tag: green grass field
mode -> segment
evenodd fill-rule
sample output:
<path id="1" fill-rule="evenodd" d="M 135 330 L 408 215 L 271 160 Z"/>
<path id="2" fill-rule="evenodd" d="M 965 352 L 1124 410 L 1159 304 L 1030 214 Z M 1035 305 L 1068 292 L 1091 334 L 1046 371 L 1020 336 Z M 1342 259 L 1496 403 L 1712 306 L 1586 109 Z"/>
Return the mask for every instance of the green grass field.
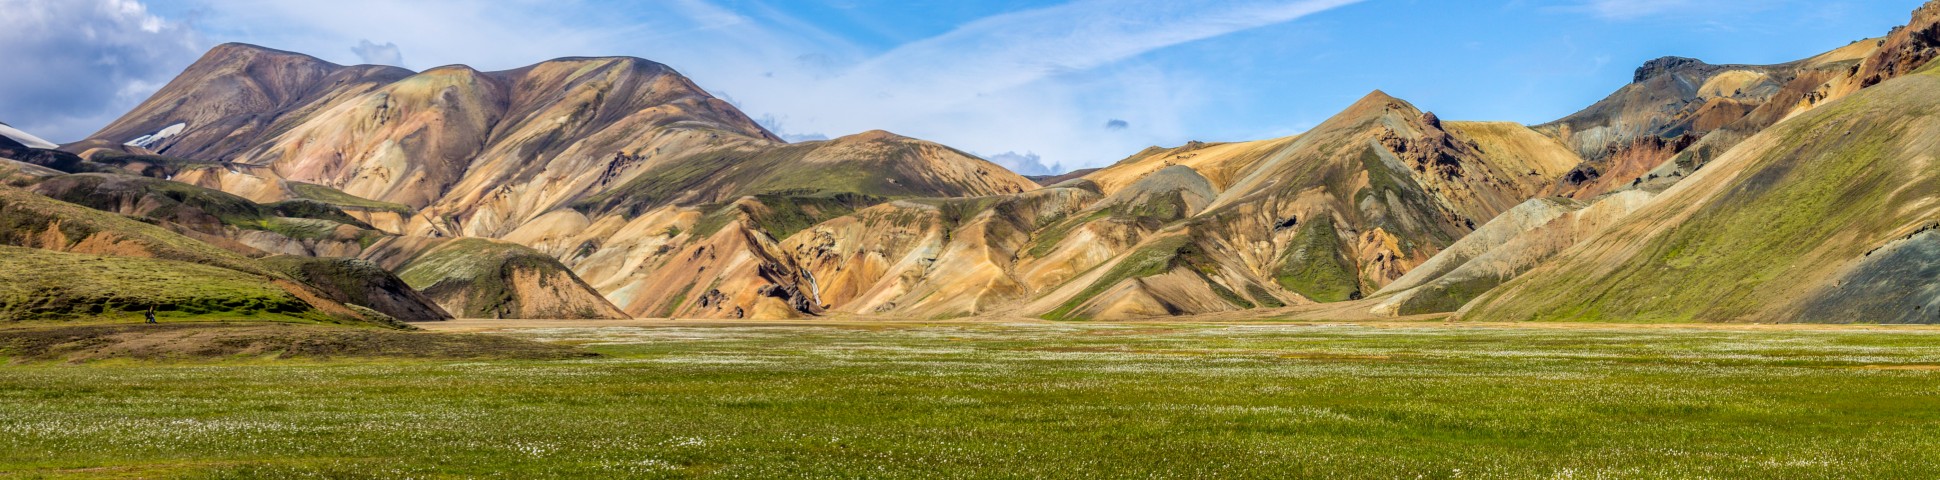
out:
<path id="1" fill-rule="evenodd" d="M 1940 471 L 1940 329 L 1786 330 L 1589 327 L 1515 328 L 1403 325 L 1034 324 L 991 324 L 551 328 L 513 331 L 513 336 L 584 345 L 606 357 L 561 361 L 264 360 L 259 357 L 188 363 L 22 363 L 0 366 L 0 477 L 120 476 L 242 478 L 613 477 L 840 478 L 1064 477 L 1685 478 L 1935 478 Z"/>

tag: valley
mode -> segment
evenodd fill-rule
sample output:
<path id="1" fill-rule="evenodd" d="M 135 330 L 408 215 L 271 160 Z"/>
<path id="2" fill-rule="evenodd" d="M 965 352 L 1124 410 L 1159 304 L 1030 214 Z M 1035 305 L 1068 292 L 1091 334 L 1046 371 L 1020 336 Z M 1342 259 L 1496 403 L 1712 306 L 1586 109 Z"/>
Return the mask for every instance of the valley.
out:
<path id="1" fill-rule="evenodd" d="M 1535 123 L 1452 117 L 1370 85 L 1336 101 L 1299 97 L 1331 112 L 1249 126 L 1245 138 L 1143 140 L 1078 170 L 1022 149 L 1006 153 L 883 130 L 927 121 L 808 134 L 720 89 L 746 87 L 703 62 L 694 77 L 649 58 L 565 56 L 513 66 L 405 68 L 393 44 L 388 62 L 345 63 L 250 43 L 201 41 L 160 81 L 122 86 L 126 104 L 61 144 L 0 122 L 0 478 L 1473 478 L 1940 478 L 1940 179 L 1940 0 L 1931 0 L 1889 30 L 1861 32 L 1769 64 L 1714 63 L 1678 55 L 1651 59 Z M 886 85 L 864 108 L 947 109 L 980 100 L 892 97 Z M 1067 67 L 1054 58 L 1009 69 L 1052 68 L 1056 82 L 1102 67 Z M 1146 119 L 1077 119 L 1117 136 Z M 818 71 L 801 96 L 853 78 Z M 140 1 L 114 0 L 106 10 L 141 13 Z M 997 92 L 1027 87 L 996 74 Z"/>
<path id="2" fill-rule="evenodd" d="M 485 320 L 452 322 L 438 329 L 489 331 L 493 336 L 579 346 L 602 357 L 576 360 L 285 359 L 243 355 L 213 361 L 109 362 L 79 367 L 48 361 L 0 366 L 0 472 L 31 478 L 373 476 L 752 477 L 1120 476 L 1162 471 L 1182 476 L 1477 477 L 1928 477 L 1940 472 L 1930 452 L 1940 434 L 1933 386 L 1940 369 L 1940 330 L 1924 327 L 1758 326 L 1635 326 L 1598 324 L 1296 323 L 924 322 L 582 321 L 549 326 Z"/>

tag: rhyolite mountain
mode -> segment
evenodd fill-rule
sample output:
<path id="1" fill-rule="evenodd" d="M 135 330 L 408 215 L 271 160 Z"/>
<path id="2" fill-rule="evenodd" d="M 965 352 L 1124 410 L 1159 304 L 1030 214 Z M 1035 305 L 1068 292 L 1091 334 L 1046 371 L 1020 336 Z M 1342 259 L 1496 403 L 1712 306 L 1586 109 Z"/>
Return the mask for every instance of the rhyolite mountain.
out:
<path id="1" fill-rule="evenodd" d="M 267 205 L 307 199 L 330 204 L 365 224 L 404 241 L 362 242 L 355 251 L 332 250 L 328 255 L 439 258 L 397 248 L 483 248 L 479 255 L 495 255 L 487 243 L 414 241 L 421 238 L 519 238 L 584 233 L 571 225 L 637 221 L 671 208 L 688 214 L 690 231 L 701 217 L 733 234 L 742 222 L 812 223 L 894 198 L 973 196 L 1023 192 L 1038 187 L 1027 179 L 955 149 L 878 131 L 804 145 L 783 143 L 735 109 L 664 65 L 634 58 L 564 58 L 504 72 L 480 72 L 460 65 L 415 72 L 389 67 L 335 65 L 308 56 L 239 44 L 225 44 L 212 50 L 145 103 L 86 140 L 65 147 L 89 162 L 224 192 Z M 584 256 L 635 255 L 633 232 L 608 231 L 546 252 L 587 272 Z M 648 313 L 622 290 L 654 271 L 631 271 L 628 276 L 596 279 L 604 294 L 559 293 L 574 298 L 611 298 L 637 316 Z M 752 284 L 787 287 L 786 262 L 763 261 L 758 268 L 709 273 L 710 279 L 750 275 Z M 410 277 L 420 288 L 519 284 L 508 275 L 491 281 Z M 446 303 L 455 311 L 504 315 L 553 315 L 551 311 L 513 312 L 494 306 Z M 587 284 L 570 269 L 539 268 L 567 276 L 544 287 L 561 293 Z M 764 198 L 782 211 L 730 208 L 751 198 Z M 617 317 L 612 304 L 570 309 Z M 499 272 L 492 268 L 419 269 L 416 271 Z M 756 308 L 754 297 L 734 304 L 744 314 Z M 543 305 L 552 302 L 530 300 L 506 304 Z M 267 249 L 293 254 L 295 247 Z M 759 249 L 735 245 L 737 253 Z"/>
<path id="2" fill-rule="evenodd" d="M 1812 72 L 1774 90 L 1778 95 L 1718 129 L 1687 129 L 1676 143 L 1691 144 L 1652 168 L 1645 178 L 1606 183 L 1618 192 L 1582 199 L 1542 199 L 1528 202 L 1380 293 L 1376 314 L 1464 311 L 1462 318 L 1485 320 L 1911 322 L 1934 323 L 1925 231 L 1939 219 L 1921 207 L 1934 201 L 1929 163 L 1935 153 L 1932 59 L 1940 55 L 1940 1 L 1916 9 L 1910 23 L 1878 39 L 1865 40 L 1806 60 L 1770 67 L 1714 67 L 1691 61 L 1655 62 L 1638 72 L 1639 86 L 1679 70 L 1711 76 L 1706 85 L 1728 74 L 1752 79 L 1758 71 Z"/>
<path id="3" fill-rule="evenodd" d="M 1929 108 L 1939 4 L 1928 4 L 1907 27 L 1785 65 L 1730 65 L 1672 56 L 1645 63 L 1625 87 L 1576 114 L 1540 125 L 1448 120 L 1376 90 L 1305 133 L 1284 138 L 1149 148 L 1103 169 L 1034 181 L 950 147 L 877 130 L 818 142 L 785 143 L 669 67 L 635 58 L 565 58 L 498 73 L 451 65 L 418 72 L 391 67 L 334 65 L 308 56 L 237 44 L 218 46 L 149 100 L 90 138 L 57 150 L 1 144 L 24 157 L 6 178 L 43 195 L 136 217 L 233 252 L 362 259 L 363 264 L 281 269 L 282 274 L 383 269 L 436 306 L 458 316 L 783 318 L 827 315 L 916 317 L 1025 316 L 1055 319 L 1117 319 L 1269 309 L 1289 315 L 1358 311 L 1373 315 L 1455 312 L 1476 320 L 1929 321 L 1922 277 L 1932 270 L 1926 172 L 1934 135 Z"/>
<path id="4" fill-rule="evenodd" d="M 1940 323 L 1940 288 L 1935 287 L 1940 241 L 1934 232 L 1940 221 L 1937 157 L 1940 153 L 1940 67 L 1931 62 L 1940 52 L 1940 3 L 1931 3 L 1916 11 L 1910 24 L 1868 44 L 1873 47 L 1821 90 L 1827 93 L 1771 126 L 1747 136 L 1633 212 L 1593 231 L 1525 273 L 1483 293 L 1465 309 L 1463 317 L 1486 320 L 1671 321 L 1777 321 L 1899 323 Z"/>

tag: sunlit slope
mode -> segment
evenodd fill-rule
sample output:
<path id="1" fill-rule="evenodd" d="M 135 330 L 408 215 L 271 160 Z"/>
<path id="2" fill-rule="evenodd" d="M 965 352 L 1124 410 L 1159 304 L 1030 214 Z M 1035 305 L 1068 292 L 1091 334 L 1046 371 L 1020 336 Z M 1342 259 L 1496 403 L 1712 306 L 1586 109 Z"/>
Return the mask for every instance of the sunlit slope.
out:
<path id="1" fill-rule="evenodd" d="M 1915 322 L 1935 322 L 1932 293 L 1917 286 L 1932 281 L 1931 236 L 1920 234 L 1940 222 L 1940 168 L 1933 163 L 1940 148 L 1940 76 L 1930 72 L 1893 79 L 1793 118 L 1751 138 L 1663 194 L 1654 204 L 1565 252 L 1556 259 L 1480 297 L 1462 317 L 1475 320 Z"/>
<path id="2" fill-rule="evenodd" d="M 1231 252 L 1250 275 L 1271 278 L 1281 287 L 1315 301 L 1335 301 L 1357 298 L 1380 288 L 1503 211 L 1532 196 L 1579 160 L 1561 146 L 1514 124 L 1445 123 L 1403 101 L 1376 92 L 1298 138 L 1237 181 L 1191 223 L 1199 237 L 1216 239 L 1223 244 L 1203 246 L 1209 252 Z"/>
<path id="3" fill-rule="evenodd" d="M 164 151 L 175 156 L 208 160 L 227 160 L 243 150 L 260 145 L 331 104 L 369 91 L 412 74 L 406 69 L 384 66 L 339 66 L 310 56 L 238 43 L 227 43 L 214 48 L 143 103 L 85 140 L 66 148 L 79 154 L 94 148 L 123 149 L 122 144 L 161 132 L 178 124 L 187 127 L 165 139 L 147 144 L 143 151 Z"/>

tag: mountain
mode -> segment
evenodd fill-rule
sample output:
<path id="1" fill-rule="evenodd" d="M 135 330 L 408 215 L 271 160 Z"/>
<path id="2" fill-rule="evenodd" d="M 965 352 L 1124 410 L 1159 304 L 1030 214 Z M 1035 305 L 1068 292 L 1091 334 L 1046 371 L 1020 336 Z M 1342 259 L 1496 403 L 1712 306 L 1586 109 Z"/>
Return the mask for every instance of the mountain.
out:
<path id="1" fill-rule="evenodd" d="M 1934 30 L 1935 5 L 1929 4 L 1916 11 L 1910 23 L 1881 38 L 1861 40 L 1816 56 L 1778 65 L 1714 65 L 1686 57 L 1665 57 L 1650 61 L 1637 69 L 1632 83 L 1582 111 L 1535 128 L 1577 150 L 1587 160 L 1545 193 L 1585 200 L 1636 183 L 1692 173 L 1748 137 L 1801 112 L 1911 70 L 1933 58 L 1938 37 Z"/>
<path id="2" fill-rule="evenodd" d="M 752 222 L 760 237 L 728 248 L 753 252 L 798 228 L 897 198 L 976 196 L 1023 192 L 1037 185 L 996 165 L 948 147 L 879 131 L 802 144 L 784 143 L 735 109 L 664 65 L 634 58 L 564 58 L 504 72 L 481 72 L 459 65 L 414 72 L 389 67 L 339 66 L 299 54 L 230 43 L 214 49 L 141 106 L 87 140 L 66 147 L 92 162 L 231 193 L 264 205 L 301 198 L 328 203 L 384 233 L 415 238 L 509 239 L 537 248 L 590 275 L 618 305 L 637 304 L 624 293 L 641 279 L 665 276 L 670 272 L 636 271 L 610 278 L 581 257 L 635 256 L 633 232 L 603 231 L 593 236 L 570 225 L 627 223 L 677 210 L 683 220 L 656 230 Z M 735 242 L 736 228 L 697 229 L 731 234 L 724 238 L 682 237 L 681 243 Z M 397 248 L 432 248 L 433 242 L 395 242 Z M 392 257 L 416 257 L 430 252 L 387 252 Z M 764 277 L 752 284 L 792 287 Z M 633 305 L 631 314 L 649 314 L 649 306 Z M 729 317 L 732 309 L 704 314 Z"/>
<path id="3" fill-rule="evenodd" d="M 1779 65 L 1716 65 L 1685 57 L 1661 57 L 1638 68 L 1629 84 L 1576 114 L 1540 125 L 1444 119 L 1377 90 L 1299 136 L 1149 148 L 1103 168 L 1034 182 L 960 150 L 879 130 L 815 142 L 785 143 L 667 66 L 635 58 L 564 58 L 497 73 L 450 65 L 417 73 L 389 67 L 338 66 L 303 55 L 235 44 L 218 47 L 143 105 L 88 140 L 53 150 L 0 142 L 0 153 L 24 152 L 0 174 L 43 195 L 142 219 L 207 245 L 268 259 L 252 260 L 344 304 L 436 304 L 392 315 L 539 318 L 1035 317 L 1058 320 L 1123 319 L 1267 309 L 1287 315 L 1454 313 L 1483 320 L 1738 321 L 1761 318 L 1926 322 L 1928 300 L 1916 279 L 1932 270 L 1925 159 L 1931 148 L 1932 60 L 1940 50 L 1940 1 L 1887 35 Z"/>
<path id="4" fill-rule="evenodd" d="M 1520 125 L 1442 121 L 1378 91 L 1307 134 L 1272 140 L 1148 149 L 1114 165 L 1047 188 L 958 149 L 879 131 L 796 145 L 783 142 L 664 65 L 632 58 L 566 58 L 506 72 L 481 72 L 457 65 L 413 73 L 385 67 L 343 67 L 293 53 L 232 44 L 217 48 L 143 105 L 88 140 L 66 147 L 98 165 L 223 191 L 266 206 L 301 198 L 326 203 L 390 240 L 329 251 L 377 261 L 458 316 L 613 315 L 599 304 L 610 303 L 626 315 L 746 318 L 800 317 L 832 313 L 952 316 L 1009 313 L 1070 318 L 1179 314 L 1351 299 L 1378 289 L 1488 220 L 1555 182 L 1583 160 L 1556 142 Z M 439 259 L 474 250 L 504 253 L 481 256 L 563 275 L 539 288 L 506 288 L 512 272 L 489 264 L 457 266 Z M 526 262 L 507 245 L 527 247 L 564 268 Z M 587 301 L 579 284 L 597 291 L 606 302 Z M 533 311 L 524 305 L 572 305 Z"/>
<path id="5" fill-rule="evenodd" d="M 1932 233 L 1940 221 L 1940 211 L 1930 207 L 1940 195 L 1940 170 L 1932 167 L 1933 153 L 1940 150 L 1940 74 L 1928 72 L 1891 79 L 1793 118 L 1752 137 L 1664 193 L 1650 205 L 1560 254 L 1557 258 L 1479 297 L 1463 317 L 1482 320 L 1753 321 L 1928 323 L 1940 322 L 1940 297 L 1928 285 L 1936 272 L 1940 238 Z"/>
<path id="6" fill-rule="evenodd" d="M 1105 319 L 1202 313 L 1350 299 L 1377 287 L 1553 181 L 1581 160 L 1557 143 L 1519 125 L 1442 121 L 1377 91 L 1310 132 L 1295 137 L 1239 143 L 1193 143 L 1177 148 L 1152 148 L 1082 177 L 1023 194 L 877 205 L 803 230 L 781 242 L 819 303 L 831 311 L 925 317 L 1012 314 L 1061 319 Z"/>
<path id="7" fill-rule="evenodd" d="M 619 319 L 628 317 L 555 259 L 520 245 L 478 238 L 448 239 L 418 238 L 393 238 L 374 246 L 365 256 L 376 266 L 396 272 L 402 282 L 421 292 L 444 310 L 466 318 L 512 318 L 551 319 L 562 318 Z"/>
<path id="8" fill-rule="evenodd" d="M 1379 294 L 1375 314 L 1399 314 L 1454 311 L 1466 305 L 1479 310 L 1471 318 L 1526 319 L 1534 318 L 1757 321 L 1741 307 L 1693 310 L 1694 305 L 1725 302 L 1731 296 L 1755 298 L 1773 308 L 1791 301 L 1763 296 L 1799 294 L 1796 286 L 1783 290 L 1752 287 L 1768 281 L 1742 277 L 1767 261 L 1759 258 L 1741 266 L 1710 265 L 1711 271 L 1678 269 L 1681 274 L 1739 280 L 1729 293 L 1699 287 L 1707 301 L 1659 292 L 1656 281 L 1695 280 L 1634 270 L 1657 261 L 1637 251 L 1640 231 L 1674 229 L 1685 232 L 1687 241 L 1712 241 L 1711 236 L 1730 235 L 1680 223 L 1700 217 L 1684 217 L 1672 222 L 1632 212 L 1677 211 L 1715 213 L 1729 210 L 1725 205 L 1755 197 L 1750 186 L 1706 200 L 1690 196 L 1691 189 L 1732 177 L 1774 183 L 1775 176 L 1749 174 L 1747 162 L 1725 163 L 1726 159 L 1744 156 L 1769 157 L 1770 168 L 1804 169 L 1828 162 L 1859 161 L 1876 152 L 1851 150 L 1839 145 L 1856 131 L 1839 131 L 1834 137 L 1798 125 L 1803 122 L 1826 121 L 1856 122 L 1877 129 L 1894 122 L 1869 120 L 1861 117 L 1919 116 L 1926 107 L 1919 101 L 1842 100 L 1848 95 L 1887 96 L 1908 94 L 1870 91 L 1913 69 L 1901 66 L 1903 59 L 1931 59 L 1935 57 L 1940 4 L 1930 4 L 1915 12 L 1912 22 L 1881 39 L 1860 42 L 1789 65 L 1818 65 L 1837 58 L 1840 66 L 1831 80 L 1814 86 L 1805 100 L 1785 105 L 1785 118 L 1766 121 L 1748 117 L 1706 135 L 1697 145 L 1655 167 L 1653 176 L 1587 201 L 1534 200 L 1500 223 L 1489 225 Z M 1880 312 L 1818 311 L 1818 317 L 1799 311 L 1761 313 L 1811 321 L 1874 321 Z M 1499 298 L 1526 298 L 1527 291 L 1565 287 L 1590 288 L 1591 283 L 1616 291 L 1547 291 L 1562 296 L 1510 306 Z M 1634 306 L 1630 293 L 1650 293 L 1691 302 L 1672 309 L 1666 305 Z M 1817 203 L 1786 205 L 1799 199 L 1764 199 L 1772 215 L 1825 208 Z M 1818 178 L 1798 181 L 1831 183 L 1800 188 L 1837 189 L 1850 178 Z M 1706 259 L 1740 256 L 1746 252 L 1729 249 L 1702 253 Z M 1641 276 L 1606 285 L 1613 270 Z M 1766 242 L 1792 238 L 1778 233 L 1785 225 L 1773 223 Z M 1796 151 L 1770 151 L 1772 142 L 1783 139 Z M 1869 299 L 1894 298 L 1894 292 L 1875 289 Z M 1918 158 L 1918 150 L 1889 155 L 1891 159 Z M 1848 103 L 1874 103 L 1880 108 L 1860 111 Z M 1542 315 L 1517 309 L 1526 307 L 1549 308 Z M 1829 278 L 1794 271 L 1798 279 Z M 1587 261 L 1590 254 L 1621 257 Z M 1827 211 L 1825 221 L 1836 222 L 1836 213 Z M 1649 228 L 1632 223 L 1660 222 Z M 1838 261 L 1836 254 L 1817 261 Z"/>

